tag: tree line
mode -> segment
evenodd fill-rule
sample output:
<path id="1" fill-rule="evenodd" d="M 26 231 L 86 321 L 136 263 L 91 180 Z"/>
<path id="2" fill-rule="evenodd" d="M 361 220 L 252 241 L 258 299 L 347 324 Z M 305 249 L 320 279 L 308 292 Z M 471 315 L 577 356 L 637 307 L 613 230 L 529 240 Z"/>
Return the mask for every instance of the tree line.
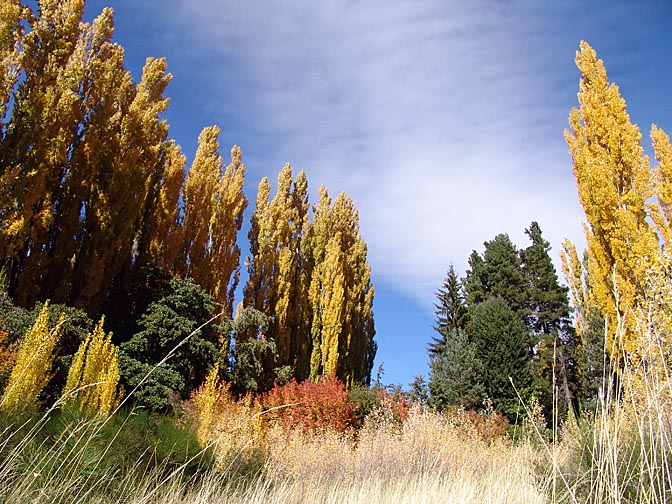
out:
<path id="1" fill-rule="evenodd" d="M 248 238 L 251 255 L 245 261 L 247 275 L 241 307 L 233 309 L 241 271 L 241 250 L 238 240 L 248 202 L 243 189 L 245 170 L 240 147 L 234 145 L 226 162 L 221 158 L 218 126 L 204 127 L 191 165 L 169 133 L 169 125 L 162 115 L 169 106 L 165 91 L 171 79 L 165 59 L 148 58 L 136 83 L 124 65 L 124 49 L 113 41 L 113 10 L 107 7 L 90 23 L 83 22 L 84 0 L 39 1 L 35 10 L 17 0 L 9 0 L 0 9 L 0 254 L 6 298 L 2 315 L 13 339 L 21 338 L 29 320 L 35 320 L 44 302 L 50 300 L 50 310 L 81 310 L 82 331 L 72 332 L 73 344 L 58 343 L 62 357 L 69 361 L 95 319 L 107 314 L 106 324 L 120 348 L 119 363 L 123 381 L 129 386 L 146 367 L 161 361 L 170 346 L 221 312 L 216 324 L 200 329 L 176 359 L 142 388 L 154 398 L 169 390 L 184 395 L 198 385 L 215 362 L 221 362 L 222 373 L 236 378 L 240 389 L 270 389 L 274 380 L 313 379 L 332 373 L 348 385 L 368 382 L 376 349 L 372 309 L 374 292 L 366 245 L 359 232 L 358 213 L 351 198 L 342 192 L 333 201 L 326 188 L 320 188 L 318 204 L 310 206 L 306 173 L 293 174 L 290 164 L 280 171 L 274 196 L 266 177 L 259 185 Z"/>

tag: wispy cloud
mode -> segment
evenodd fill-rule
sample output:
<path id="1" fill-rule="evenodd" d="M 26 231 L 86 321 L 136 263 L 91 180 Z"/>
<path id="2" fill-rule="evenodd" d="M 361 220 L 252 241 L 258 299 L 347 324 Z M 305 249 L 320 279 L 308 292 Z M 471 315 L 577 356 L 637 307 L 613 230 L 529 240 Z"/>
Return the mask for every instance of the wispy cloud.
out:
<path id="1" fill-rule="evenodd" d="M 539 13 L 528 2 L 414 0 L 402 1 L 262 1 L 240 2 L 206 0 L 166 1 L 161 14 L 171 28 L 163 42 L 182 54 L 190 72 L 188 79 L 206 99 L 194 99 L 192 106 L 220 119 L 234 133 L 229 141 L 243 144 L 249 171 L 248 185 L 263 175 L 273 176 L 285 161 L 307 171 L 314 189 L 324 183 L 334 194 L 344 189 L 355 199 L 376 276 L 431 308 L 433 293 L 451 261 L 463 272 L 469 252 L 500 232 L 508 232 L 521 247 L 527 243 L 522 230 L 537 219 L 556 252 L 564 235 L 581 241 L 581 216 L 562 133 L 570 107 L 575 103 L 578 76 L 571 59 L 588 21 L 577 20 L 573 30 L 560 29 L 554 16 L 567 17 L 578 13 L 578 6 Z"/>

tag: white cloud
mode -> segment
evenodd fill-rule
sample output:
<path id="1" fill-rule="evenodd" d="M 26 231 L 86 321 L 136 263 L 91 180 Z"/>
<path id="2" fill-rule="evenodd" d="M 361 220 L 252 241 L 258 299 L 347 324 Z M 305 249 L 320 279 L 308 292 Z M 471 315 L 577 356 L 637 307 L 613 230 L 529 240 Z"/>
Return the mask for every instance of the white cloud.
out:
<path id="1" fill-rule="evenodd" d="M 540 17 L 523 3 L 516 5 L 492 1 L 427 1 L 237 2 L 202 0 L 186 2 L 167 2 L 163 13 L 173 30 L 171 51 L 180 51 L 194 70 L 190 78 L 204 86 L 209 98 L 201 106 L 233 123 L 232 130 L 248 132 L 246 137 L 232 140 L 243 145 L 249 170 L 248 187 L 253 188 L 261 175 L 273 176 L 286 160 L 307 171 L 313 190 L 323 182 L 334 195 L 343 188 L 356 200 L 375 275 L 431 307 L 433 295 L 451 261 L 463 272 L 469 252 L 500 232 L 507 232 L 519 246 L 527 245 L 523 230 L 534 220 L 539 221 L 556 254 L 564 235 L 581 240 L 581 216 L 562 133 L 576 90 L 559 97 L 551 62 L 540 52 L 552 45 L 534 25 Z M 568 53 L 562 65 L 571 65 L 572 52 Z M 578 74 L 568 77 L 576 86 Z"/>

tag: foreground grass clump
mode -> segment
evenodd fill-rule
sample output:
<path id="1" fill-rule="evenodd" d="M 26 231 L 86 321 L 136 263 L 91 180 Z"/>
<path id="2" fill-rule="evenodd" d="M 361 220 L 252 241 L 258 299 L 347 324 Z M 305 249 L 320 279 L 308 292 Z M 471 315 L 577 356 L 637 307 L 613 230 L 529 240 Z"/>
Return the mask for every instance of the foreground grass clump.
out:
<path id="1" fill-rule="evenodd" d="M 124 502 L 135 498 L 139 488 L 144 488 L 153 480 L 155 489 L 166 483 L 185 482 L 192 480 L 212 466 L 208 453 L 200 448 L 191 429 L 181 428 L 169 417 L 153 417 L 143 412 L 121 412 L 108 421 L 97 418 L 88 418 L 73 410 L 53 411 L 43 415 L 0 413 L 0 431 L 2 435 L 0 446 L 0 502 Z"/>

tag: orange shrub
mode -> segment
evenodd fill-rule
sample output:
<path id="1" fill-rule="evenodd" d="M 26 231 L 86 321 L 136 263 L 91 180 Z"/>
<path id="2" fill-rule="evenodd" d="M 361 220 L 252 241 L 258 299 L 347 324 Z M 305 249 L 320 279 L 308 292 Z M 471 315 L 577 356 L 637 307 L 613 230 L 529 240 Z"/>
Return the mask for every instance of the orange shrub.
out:
<path id="1" fill-rule="evenodd" d="M 19 344 L 18 340 L 13 343 L 8 343 L 9 335 L 6 330 L 2 329 L 0 332 L 0 394 L 4 390 L 16 361 L 16 355 Z"/>
<path id="2" fill-rule="evenodd" d="M 271 422 L 275 421 L 280 423 L 286 431 L 296 428 L 301 429 L 305 432 L 315 432 L 321 430 L 334 430 L 340 432 L 351 430 L 357 427 L 358 422 L 354 407 L 348 400 L 348 393 L 342 383 L 334 375 L 321 378 L 318 383 L 307 381 L 298 384 L 295 379 L 282 386 L 277 385 L 262 397 L 263 406 L 266 411 L 265 417 Z"/>

